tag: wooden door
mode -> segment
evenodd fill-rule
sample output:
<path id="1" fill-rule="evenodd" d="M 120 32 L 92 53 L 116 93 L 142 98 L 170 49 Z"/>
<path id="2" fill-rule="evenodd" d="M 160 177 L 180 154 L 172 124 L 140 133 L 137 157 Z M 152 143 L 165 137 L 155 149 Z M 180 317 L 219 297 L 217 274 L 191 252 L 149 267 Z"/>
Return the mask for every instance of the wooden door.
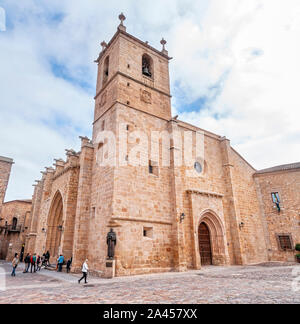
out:
<path id="1" fill-rule="evenodd" d="M 201 223 L 199 227 L 199 248 L 201 260 L 201 265 L 205 266 L 206 265 L 212 265 L 212 261 L 211 242 L 210 233 L 208 228 L 206 224 L 205 223 Z"/>

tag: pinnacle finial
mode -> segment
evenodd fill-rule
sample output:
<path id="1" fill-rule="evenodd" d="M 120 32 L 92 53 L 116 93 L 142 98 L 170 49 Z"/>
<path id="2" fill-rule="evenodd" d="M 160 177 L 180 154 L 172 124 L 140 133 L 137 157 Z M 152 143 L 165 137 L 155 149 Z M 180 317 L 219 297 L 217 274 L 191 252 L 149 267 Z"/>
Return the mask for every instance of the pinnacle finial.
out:
<path id="1" fill-rule="evenodd" d="M 167 56 L 168 54 L 168 52 L 165 48 L 165 44 L 166 46 L 167 42 L 163 37 L 162 40 L 159 42 L 162 44 L 163 48 L 162 49 L 162 53 L 166 54 Z"/>
<path id="2" fill-rule="evenodd" d="M 102 51 L 104 51 L 106 49 L 107 45 L 108 44 L 104 41 L 100 44 L 102 47 Z"/>
<path id="3" fill-rule="evenodd" d="M 159 42 L 161 43 L 163 47 L 163 52 L 165 50 L 165 46 L 167 43 L 167 42 L 163 37 L 162 40 Z"/>
<path id="4" fill-rule="evenodd" d="M 121 21 L 120 25 L 123 26 L 123 23 L 126 19 L 125 15 L 122 13 L 119 15 L 119 20 Z"/>
<path id="5" fill-rule="evenodd" d="M 118 27 L 119 30 L 126 32 L 126 28 L 123 23 L 126 19 L 125 15 L 122 13 L 119 15 L 119 20 L 121 21 Z"/>

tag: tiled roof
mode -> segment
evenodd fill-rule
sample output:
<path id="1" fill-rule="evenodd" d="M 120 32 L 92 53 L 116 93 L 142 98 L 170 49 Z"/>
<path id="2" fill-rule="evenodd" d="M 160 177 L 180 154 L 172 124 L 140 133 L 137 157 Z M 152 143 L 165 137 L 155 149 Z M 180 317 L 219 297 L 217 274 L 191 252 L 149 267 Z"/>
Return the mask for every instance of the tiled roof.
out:
<path id="1" fill-rule="evenodd" d="M 298 169 L 300 169 L 300 162 L 296 163 L 281 165 L 269 168 L 257 171 L 256 174 L 270 173 L 273 172 L 288 171 Z"/>

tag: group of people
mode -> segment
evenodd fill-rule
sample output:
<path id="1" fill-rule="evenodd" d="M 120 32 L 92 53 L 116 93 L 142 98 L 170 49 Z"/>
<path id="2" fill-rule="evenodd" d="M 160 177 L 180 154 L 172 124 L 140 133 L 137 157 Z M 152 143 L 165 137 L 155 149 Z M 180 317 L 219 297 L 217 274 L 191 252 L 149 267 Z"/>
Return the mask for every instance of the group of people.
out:
<path id="1" fill-rule="evenodd" d="M 34 254 L 28 253 L 24 259 L 25 267 L 23 273 L 28 273 L 30 268 L 30 270 L 31 274 L 33 272 L 40 271 L 42 266 L 45 266 L 50 265 L 49 262 L 50 256 L 49 252 L 45 253 L 44 253 L 42 257 L 41 257 L 35 253 Z M 20 262 L 20 259 L 18 253 L 15 253 L 12 263 L 13 270 L 12 271 L 11 276 L 16 276 L 16 270 Z"/>
<path id="2" fill-rule="evenodd" d="M 28 253 L 27 254 L 24 260 L 25 266 L 23 273 L 28 273 L 30 267 L 30 272 L 36 272 L 41 270 L 42 266 L 46 267 L 50 265 L 50 254 L 48 250 L 42 257 L 41 257 L 35 253 L 34 254 Z M 82 266 L 82 271 L 83 275 L 81 279 L 78 280 L 79 285 L 83 279 L 87 284 L 87 277 L 89 268 L 88 265 L 88 259 L 86 259 Z M 18 265 L 20 261 L 18 253 L 16 253 L 12 261 L 12 267 L 13 267 L 12 271 L 11 276 L 16 277 L 16 270 Z M 62 272 L 62 268 L 64 263 L 64 257 L 62 254 L 58 256 L 56 268 L 57 272 Z M 71 269 L 72 261 L 72 257 L 66 263 L 67 274 Z"/>
<path id="3" fill-rule="evenodd" d="M 28 253 L 27 254 L 24 259 L 25 267 L 23 273 L 28 273 L 29 271 L 29 267 L 31 273 L 33 272 L 40 271 L 42 266 L 47 267 L 45 266 L 50 266 L 50 254 L 48 250 L 47 252 L 42 255 L 42 257 L 41 257 L 35 253 L 34 254 Z"/>

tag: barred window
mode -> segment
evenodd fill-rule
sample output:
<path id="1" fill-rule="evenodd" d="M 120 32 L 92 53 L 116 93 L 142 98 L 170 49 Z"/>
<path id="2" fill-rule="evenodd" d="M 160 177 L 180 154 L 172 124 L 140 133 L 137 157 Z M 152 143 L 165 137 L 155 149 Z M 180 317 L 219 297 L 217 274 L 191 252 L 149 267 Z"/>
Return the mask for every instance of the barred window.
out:
<path id="1" fill-rule="evenodd" d="M 293 247 L 291 235 L 287 234 L 279 234 L 277 235 L 277 239 L 279 246 L 280 250 L 286 251 L 287 250 L 293 250 Z"/>

